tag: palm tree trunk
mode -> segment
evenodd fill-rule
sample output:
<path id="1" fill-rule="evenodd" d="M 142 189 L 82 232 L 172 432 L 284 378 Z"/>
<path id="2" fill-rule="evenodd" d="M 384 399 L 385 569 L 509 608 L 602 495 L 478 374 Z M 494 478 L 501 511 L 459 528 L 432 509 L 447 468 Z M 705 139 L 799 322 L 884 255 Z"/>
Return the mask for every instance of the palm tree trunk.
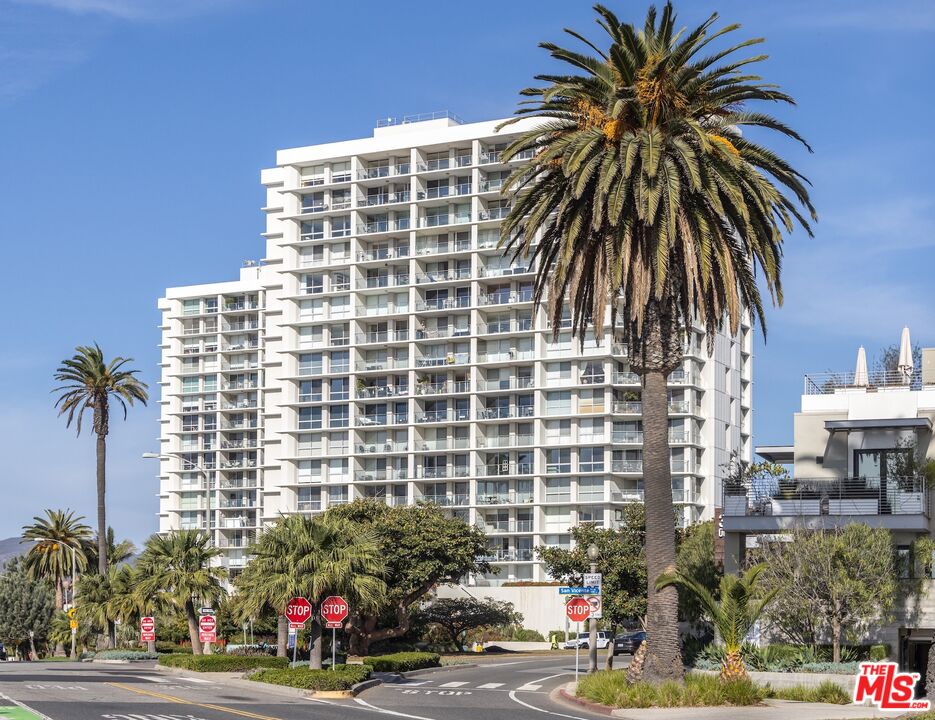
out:
<path id="1" fill-rule="evenodd" d="M 199 637 L 199 628 L 193 601 L 190 598 L 185 601 L 185 612 L 192 645 L 193 655 L 202 655 L 202 648 Z"/>
<path id="2" fill-rule="evenodd" d="M 668 396 L 666 380 L 668 372 L 648 367 L 643 375 L 642 411 L 643 417 L 643 475 L 646 524 L 647 592 L 647 650 L 643 674 L 647 681 L 658 681 L 682 678 L 684 673 L 679 645 L 678 622 L 678 597 L 676 588 L 671 586 L 659 591 L 655 589 L 656 579 L 662 574 L 676 570 L 675 515 L 672 492 L 668 434 Z"/>
<path id="3" fill-rule="evenodd" d="M 98 434 L 96 445 L 96 472 L 97 494 L 98 548 L 98 568 L 100 576 L 106 575 L 108 570 L 107 541 L 106 506 L 105 500 L 106 488 L 106 436 Z"/>
<path id="4" fill-rule="evenodd" d="M 310 634 L 310 652 L 309 665 L 310 669 L 322 669 L 322 629 L 318 620 L 313 617 L 311 621 Z"/>
<path id="5" fill-rule="evenodd" d="M 277 629 L 277 657 L 288 657 L 288 652 L 287 646 L 288 644 L 288 628 L 289 620 L 283 615 L 278 616 Z"/>

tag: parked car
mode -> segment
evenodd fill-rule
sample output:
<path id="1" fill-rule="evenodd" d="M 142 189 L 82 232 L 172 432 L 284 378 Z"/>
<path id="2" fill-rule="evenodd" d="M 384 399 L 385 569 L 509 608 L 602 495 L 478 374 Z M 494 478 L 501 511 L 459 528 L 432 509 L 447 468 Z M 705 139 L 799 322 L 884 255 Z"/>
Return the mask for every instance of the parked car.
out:
<path id="1" fill-rule="evenodd" d="M 583 633 L 576 638 L 566 641 L 563 646 L 566 649 L 573 649 L 578 648 L 585 649 L 589 649 L 589 634 Z M 597 631 L 597 649 L 605 649 L 611 641 L 611 633 L 604 631 Z"/>
<path id="2" fill-rule="evenodd" d="M 630 633 L 619 635 L 614 639 L 614 654 L 635 654 L 641 644 L 645 641 L 646 635 L 646 631 L 638 631 Z"/>
<path id="3" fill-rule="evenodd" d="M 8 661 L 8 655 L 4 644 L 0 641 L 0 661 Z"/>

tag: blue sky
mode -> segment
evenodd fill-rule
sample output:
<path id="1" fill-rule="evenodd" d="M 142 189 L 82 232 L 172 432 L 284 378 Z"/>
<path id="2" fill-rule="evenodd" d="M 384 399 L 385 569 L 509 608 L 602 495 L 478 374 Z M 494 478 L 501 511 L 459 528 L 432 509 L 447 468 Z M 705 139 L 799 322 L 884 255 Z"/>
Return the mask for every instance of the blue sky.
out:
<path id="1" fill-rule="evenodd" d="M 506 116 L 515 108 L 516 91 L 549 66 L 537 41 L 561 41 L 564 25 L 596 35 L 589 3 L 545 0 L 522 2 L 304 2 L 284 0 L 0 0 L 0 227 L 6 272 L 0 290 L 7 323 L 0 355 L 0 442 L 5 460 L 0 537 L 12 535 L 44 506 L 71 506 L 93 518 L 93 440 L 66 430 L 51 408 L 52 371 L 78 344 L 98 340 L 108 354 L 131 355 L 156 394 L 159 331 L 155 301 L 167 286 L 234 278 L 243 259 L 263 256 L 260 169 L 273 164 L 275 149 L 368 135 L 377 117 L 447 109 L 470 121 Z M 762 73 L 797 98 L 800 107 L 778 111 L 814 144 L 814 156 L 782 142 L 776 145 L 811 178 L 820 219 L 814 241 L 797 232 L 786 244 L 784 308 L 770 311 L 768 344 L 758 340 L 755 362 L 755 440 L 765 442 L 788 440 L 804 372 L 851 368 L 860 342 L 872 357 L 880 347 L 897 341 L 904 322 L 921 344 L 934 344 L 931 277 L 935 264 L 935 203 L 930 69 L 935 63 L 935 6 L 927 2 L 732 2 L 685 0 L 677 4 L 683 23 L 697 22 L 713 10 L 744 25 L 741 35 L 768 37 Z M 119 534 L 139 541 L 156 528 L 156 466 L 139 455 L 158 446 L 157 403 L 113 422 L 109 467 L 109 515 Z M 644 3 L 611 2 L 622 18 L 642 20 Z"/>

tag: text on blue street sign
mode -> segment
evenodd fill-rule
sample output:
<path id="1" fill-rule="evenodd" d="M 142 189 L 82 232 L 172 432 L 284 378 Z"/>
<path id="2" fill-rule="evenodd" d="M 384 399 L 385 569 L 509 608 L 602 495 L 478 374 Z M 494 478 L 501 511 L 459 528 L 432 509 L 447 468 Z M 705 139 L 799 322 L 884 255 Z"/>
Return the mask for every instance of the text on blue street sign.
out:
<path id="1" fill-rule="evenodd" d="M 559 591 L 560 595 L 597 595 L 601 594 L 601 590 L 600 586 L 566 586 L 562 587 L 559 587 Z"/>

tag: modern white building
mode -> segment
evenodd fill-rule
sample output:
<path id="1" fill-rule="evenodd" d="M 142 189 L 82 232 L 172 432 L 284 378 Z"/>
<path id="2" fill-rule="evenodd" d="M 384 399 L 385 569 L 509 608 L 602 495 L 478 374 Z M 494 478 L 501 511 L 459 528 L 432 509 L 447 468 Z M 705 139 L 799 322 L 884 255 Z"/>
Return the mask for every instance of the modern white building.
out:
<path id="1" fill-rule="evenodd" d="M 512 168 L 500 154 L 524 123 L 497 130 L 498 121 L 465 124 L 447 114 L 381 122 L 371 137 L 279 151 L 274 167 L 260 173 L 267 194 L 265 258 L 242 270 L 239 281 L 169 289 L 162 301 L 162 414 L 159 528 L 202 528 L 210 532 L 234 574 L 247 560 L 244 549 L 258 530 L 284 513 L 316 513 L 357 498 L 378 498 L 390 504 L 434 502 L 488 532 L 491 558 L 502 569 L 498 575 L 471 579 L 478 586 L 547 579 L 533 552 L 539 544 L 570 545 L 570 528 L 585 521 L 613 527 L 625 504 L 641 501 L 641 386 L 628 366 L 627 349 L 611 331 L 599 343 L 589 339 L 582 352 L 565 330 L 553 341 L 550 325 L 531 303 L 535 268 L 526 260 L 510 261 L 498 247 L 500 222 L 510 208 L 499 189 Z M 718 335 L 710 358 L 700 328 L 687 341 L 684 368 L 671 376 L 670 393 L 673 493 L 684 523 L 713 518 L 721 469 L 733 451 L 748 459 L 751 453 L 751 329 L 746 323 L 736 336 Z"/>

